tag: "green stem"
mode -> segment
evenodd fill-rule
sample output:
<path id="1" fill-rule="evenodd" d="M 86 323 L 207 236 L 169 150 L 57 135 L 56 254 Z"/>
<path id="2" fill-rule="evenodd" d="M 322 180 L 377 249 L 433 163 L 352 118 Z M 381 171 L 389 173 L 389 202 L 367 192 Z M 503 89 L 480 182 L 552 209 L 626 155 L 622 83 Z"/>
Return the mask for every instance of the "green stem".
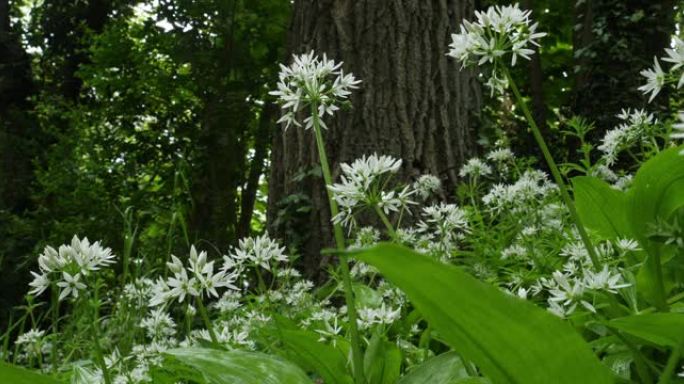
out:
<path id="1" fill-rule="evenodd" d="M 53 372 L 56 372 L 57 368 L 57 354 L 58 342 L 59 338 L 57 337 L 59 316 L 59 293 L 56 284 L 51 284 L 52 301 L 51 305 L 52 319 L 52 335 L 53 333 L 52 347 L 50 352 L 51 356 L 51 367 Z"/>
<path id="2" fill-rule="evenodd" d="M 339 263 L 341 268 L 349 320 L 349 327 L 351 335 L 352 356 L 354 376 L 357 384 L 365 383 L 360 339 L 357 322 L 357 315 L 352 287 L 351 277 L 348 262 L 346 258 L 340 255 Z M 316 141 L 329 204 L 331 213 L 331 217 L 335 217 L 339 211 L 337 204 L 328 186 L 332 185 L 332 178 L 325 148 L 325 144 L 321 130 L 317 107 L 316 103 L 311 103 L 311 111 Z M 338 250 L 345 251 L 345 242 L 343 230 L 337 222 L 333 224 L 335 242 Z"/>
<path id="3" fill-rule="evenodd" d="M 214 331 L 211 323 L 206 309 L 202 301 L 201 297 L 197 297 L 196 300 L 201 317 L 206 326 L 211 338 L 212 342 L 218 344 L 218 340 Z"/>
<path id="4" fill-rule="evenodd" d="M 105 384 L 110 384 L 112 383 L 109 371 L 106 362 L 104 358 L 102 347 L 100 343 L 100 339 L 101 337 L 100 333 L 99 320 L 99 296 L 98 292 L 99 288 L 99 281 L 95 283 L 94 297 L 92 302 L 93 304 L 93 328 L 94 326 L 93 338 L 95 349 L 95 354 L 102 371 Z"/>
<path id="5" fill-rule="evenodd" d="M 579 233 L 581 240 L 586 248 L 592 263 L 595 269 L 599 270 L 601 267 L 597 253 L 577 213 L 573 202 L 568 192 L 566 185 L 558 168 L 529 109 L 509 71 L 505 66 L 501 66 L 507 78 L 520 107 L 528 122 L 532 131 L 534 137 L 541 150 L 554 179 L 559 188 L 562 198 L 570 213 L 570 215 Z"/>
<path id="6" fill-rule="evenodd" d="M 666 384 L 670 383 L 672 377 L 677 366 L 680 356 L 680 347 L 675 347 L 671 353 L 666 365 L 658 381 L 658 384 Z"/>
<path id="7" fill-rule="evenodd" d="M 376 204 L 374 206 L 375 213 L 376 212 L 385 226 L 390 236 L 393 240 L 397 240 L 397 235 L 395 230 L 393 226 L 386 215 L 380 207 Z"/>

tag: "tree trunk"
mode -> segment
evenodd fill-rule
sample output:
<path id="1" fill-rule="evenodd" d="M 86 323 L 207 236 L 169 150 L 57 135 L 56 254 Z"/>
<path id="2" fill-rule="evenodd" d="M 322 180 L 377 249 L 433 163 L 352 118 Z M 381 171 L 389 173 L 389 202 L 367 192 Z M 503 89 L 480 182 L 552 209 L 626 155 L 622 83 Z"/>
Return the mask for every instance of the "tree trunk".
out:
<path id="1" fill-rule="evenodd" d="M 473 11 L 473 1 L 453 0 L 297 0 L 294 4 L 289 51 L 298 54 L 312 50 L 345 63 L 344 70 L 352 72 L 363 81 L 361 88 L 352 95 L 352 111 L 342 111 L 326 121 L 329 127 L 324 133 L 334 178 L 338 176 L 340 163 L 351 161 L 364 154 L 388 154 L 403 159 L 401 178 L 409 180 L 423 173 L 431 173 L 441 178 L 449 194 L 457 183 L 459 166 L 474 152 L 473 115 L 480 105 L 479 87 L 471 71 L 459 71 L 460 65 L 446 57 L 451 33 L 455 31 L 464 17 L 469 17 Z M 271 231 L 291 242 L 301 244 L 302 264 L 308 276 L 316 276 L 329 260 L 320 256 L 320 250 L 331 245 L 330 217 L 322 178 L 309 171 L 319 164 L 313 132 L 291 128 L 275 135 L 272 148 L 272 166 L 269 187 L 269 222 Z M 307 206 L 290 209 L 287 201 L 305 202 Z M 288 223 L 296 223 L 297 228 L 288 228 Z M 288 196 L 307 197 L 287 200 Z M 293 218 L 287 211 L 300 215 Z M 283 221 L 282 216 L 292 220 Z"/>

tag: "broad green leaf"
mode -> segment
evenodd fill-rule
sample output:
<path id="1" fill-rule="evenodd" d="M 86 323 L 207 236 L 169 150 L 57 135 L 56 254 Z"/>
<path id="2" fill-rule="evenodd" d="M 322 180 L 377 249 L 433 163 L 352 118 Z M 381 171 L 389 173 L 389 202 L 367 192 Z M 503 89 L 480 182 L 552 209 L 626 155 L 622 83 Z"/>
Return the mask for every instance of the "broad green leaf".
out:
<path id="1" fill-rule="evenodd" d="M 623 192 L 610 187 L 607 183 L 595 177 L 581 176 L 572 179 L 576 208 L 583 225 L 597 233 L 604 238 L 611 239 L 630 237 L 630 228 L 627 220 L 626 201 L 626 194 Z"/>
<path id="2" fill-rule="evenodd" d="M 286 349 L 294 353 L 292 360 L 298 362 L 303 369 L 310 371 L 315 372 L 323 379 L 325 383 L 336 384 L 349 384 L 354 381 L 347 371 L 345 354 L 340 350 L 328 345 L 318 342 L 319 336 L 311 332 L 302 330 L 281 330 L 278 334 L 279 338 L 284 344 Z"/>
<path id="3" fill-rule="evenodd" d="M 633 234 L 639 242 L 641 246 L 648 254 L 638 275 L 638 285 L 639 291 L 649 301 L 658 305 L 664 305 L 664 297 L 667 293 L 662 291 L 659 287 L 657 274 L 670 253 L 659 243 L 648 238 L 657 220 L 667 220 L 676 210 L 684 205 L 684 159 L 679 153 L 684 147 L 666 149 L 642 165 L 635 177 L 628 198 L 628 217 Z M 670 281 L 665 281 L 666 290 Z M 667 280 L 669 276 L 663 276 Z"/>
<path id="4" fill-rule="evenodd" d="M 355 295 L 355 299 L 359 308 L 366 307 L 375 307 L 380 306 L 383 300 L 381 295 L 378 292 L 364 284 L 353 284 L 353 290 Z"/>
<path id="5" fill-rule="evenodd" d="M 600 362 L 588 345 L 567 323 L 531 303 L 506 294 L 496 288 L 479 281 L 460 269 L 394 244 L 382 244 L 354 255 L 356 258 L 378 268 L 385 277 L 405 292 L 410 300 L 446 342 L 462 356 L 478 365 L 486 376 L 496 383 L 545 384 L 582 383 L 587 384 L 612 382 L 611 374 Z"/>
<path id="6" fill-rule="evenodd" d="M 644 314 L 625 317 L 611 320 L 606 324 L 614 328 L 659 346 L 680 347 L 684 345 L 684 313 L 655 313 L 651 314 Z"/>
<path id="7" fill-rule="evenodd" d="M 23 384 L 60 384 L 61 382 L 48 376 L 43 375 L 36 372 L 2 362 L 0 362 L 0 383 Z"/>
<path id="8" fill-rule="evenodd" d="M 400 375 L 402 355 L 400 351 L 396 345 L 387 341 L 381 333 L 375 333 L 371 339 L 368 347 L 365 353 L 364 360 L 364 370 L 367 382 L 370 384 L 395 384 Z"/>
<path id="9" fill-rule="evenodd" d="M 181 348 L 167 351 L 166 354 L 173 357 L 179 363 L 195 371 L 193 377 L 188 377 L 188 370 L 181 370 L 179 378 L 195 380 L 200 378 L 207 384 L 313 384 L 307 376 L 300 368 L 293 364 L 280 358 L 262 353 L 239 351 L 227 351 L 203 348 Z"/>
<path id="10" fill-rule="evenodd" d="M 684 146 L 676 148 L 671 148 L 660 153 L 642 165 L 634 179 L 628 203 L 628 216 L 633 233 L 645 249 L 650 252 L 650 246 L 647 236 L 651 231 L 651 227 L 658 218 L 665 220 L 676 210 L 684 205 L 684 158 L 678 153 L 684 149 Z"/>
<path id="11" fill-rule="evenodd" d="M 469 378 L 467 371 L 460 357 L 454 352 L 448 352 L 432 358 L 423 363 L 401 379 L 397 384 L 421 384 L 425 383 L 438 384 L 453 384 L 457 383 L 461 380 Z"/>

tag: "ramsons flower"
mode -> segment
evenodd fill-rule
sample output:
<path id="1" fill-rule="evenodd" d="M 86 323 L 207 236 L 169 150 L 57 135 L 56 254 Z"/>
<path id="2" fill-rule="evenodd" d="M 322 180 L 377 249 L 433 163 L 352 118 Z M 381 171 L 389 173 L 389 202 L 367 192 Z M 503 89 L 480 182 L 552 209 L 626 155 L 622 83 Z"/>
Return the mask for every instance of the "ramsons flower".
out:
<path id="1" fill-rule="evenodd" d="M 643 70 L 639 73 L 646 78 L 646 83 L 638 88 L 641 91 L 645 94 L 650 93 L 649 102 L 653 100 L 662 89 L 664 85 L 666 80 L 666 76 L 661 67 L 659 63 L 657 58 L 654 58 L 654 64 L 653 68 Z"/>
<path id="2" fill-rule="evenodd" d="M 380 156 L 374 154 L 369 156 L 363 156 L 350 164 L 341 164 L 342 173 L 341 182 L 328 186 L 340 208 L 340 212 L 332 219 L 334 223 L 340 223 L 351 229 L 354 225 L 354 214 L 361 209 L 379 207 L 386 214 L 399 211 L 414 203 L 410 197 L 416 192 L 408 186 L 396 191 L 390 191 L 382 190 L 391 175 L 397 173 L 403 162 L 390 156 Z"/>
<path id="3" fill-rule="evenodd" d="M 282 264 L 287 263 L 289 259 L 285 252 L 285 247 L 281 246 L 277 241 L 270 238 L 267 232 L 262 235 L 255 237 L 248 237 L 239 240 L 238 247 L 234 248 L 229 256 L 224 256 L 224 270 L 236 268 L 240 270 L 246 267 L 260 267 L 270 271 L 278 264 Z"/>
<path id="4" fill-rule="evenodd" d="M 182 304 L 187 296 L 201 298 L 205 296 L 219 297 L 217 288 L 238 289 L 234 284 L 238 276 L 236 271 L 225 268 L 215 272 L 214 261 L 208 261 L 206 251 L 198 253 L 193 244 L 190 250 L 187 268 L 177 256 L 171 254 L 171 261 L 167 263 L 167 269 L 174 274 L 166 279 L 159 279 L 152 288 L 153 293 L 149 305 L 155 306 L 176 300 Z"/>
<path id="5" fill-rule="evenodd" d="M 79 291 L 85 290 L 88 286 L 88 278 L 102 269 L 114 263 L 114 256 L 109 248 L 102 247 L 99 242 L 92 243 L 86 238 L 80 239 L 74 235 L 70 244 L 60 246 L 58 250 L 48 245 L 38 259 L 39 273 L 31 271 L 33 279 L 28 285 L 33 288 L 28 293 L 34 295 L 40 295 L 53 283 L 60 288 L 59 301 L 71 296 L 75 298 L 79 298 Z"/>
<path id="6" fill-rule="evenodd" d="M 460 61 L 463 67 L 488 63 L 494 64 L 494 68 L 486 83 L 490 89 L 500 92 L 507 86 L 506 77 L 501 75 L 497 70 L 497 66 L 504 57 L 510 57 L 512 67 L 517 63 L 518 56 L 529 60 L 534 51 L 531 46 L 539 46 L 538 39 L 547 34 L 536 31 L 538 24 L 530 21 L 531 10 L 522 11 L 517 4 L 507 6 L 491 6 L 484 12 L 475 11 L 475 21 L 471 22 L 466 20 L 462 23 L 459 33 L 452 34 L 452 41 L 448 55 Z"/>
<path id="7" fill-rule="evenodd" d="M 269 93 L 276 96 L 284 112 L 278 123 L 284 122 L 286 128 L 291 125 L 302 126 L 297 117 L 298 112 L 303 111 L 305 128 L 309 130 L 313 125 L 312 113 L 317 113 L 321 127 L 326 128 L 323 118 L 327 115 L 331 115 L 339 109 L 339 105 L 348 98 L 352 90 L 356 88 L 360 82 L 351 73 L 345 74 L 341 68 L 343 63 L 329 60 L 325 54 L 320 59 L 312 50 L 309 54 L 293 55 L 293 62 L 290 66 L 280 65 L 279 81 L 276 90 Z"/>

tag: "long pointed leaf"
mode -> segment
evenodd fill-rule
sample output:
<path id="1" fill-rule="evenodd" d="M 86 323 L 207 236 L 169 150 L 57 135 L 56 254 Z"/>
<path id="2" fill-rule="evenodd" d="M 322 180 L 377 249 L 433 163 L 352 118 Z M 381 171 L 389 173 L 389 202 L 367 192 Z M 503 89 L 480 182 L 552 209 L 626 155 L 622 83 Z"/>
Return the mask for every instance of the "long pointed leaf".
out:
<path id="1" fill-rule="evenodd" d="M 464 357 L 474 362 L 494 383 L 546 384 L 551 383 L 566 384 L 582 383 L 587 384 L 612 383 L 611 375 L 592 352 L 588 345 L 568 324 L 533 304 L 505 294 L 496 288 L 481 282 L 456 267 L 441 263 L 429 257 L 395 244 L 382 244 L 353 256 L 378 268 L 385 277 L 405 292 L 411 301 L 447 343 Z"/>
<path id="2" fill-rule="evenodd" d="M 175 360 L 194 371 L 194 377 L 187 377 L 189 370 L 179 370 L 182 379 L 196 380 L 200 378 L 207 384 L 313 384 L 303 371 L 293 364 L 277 357 L 261 353 L 238 351 L 226 351 L 203 348 L 182 348 L 167 351 L 166 354 L 172 356 Z"/>

